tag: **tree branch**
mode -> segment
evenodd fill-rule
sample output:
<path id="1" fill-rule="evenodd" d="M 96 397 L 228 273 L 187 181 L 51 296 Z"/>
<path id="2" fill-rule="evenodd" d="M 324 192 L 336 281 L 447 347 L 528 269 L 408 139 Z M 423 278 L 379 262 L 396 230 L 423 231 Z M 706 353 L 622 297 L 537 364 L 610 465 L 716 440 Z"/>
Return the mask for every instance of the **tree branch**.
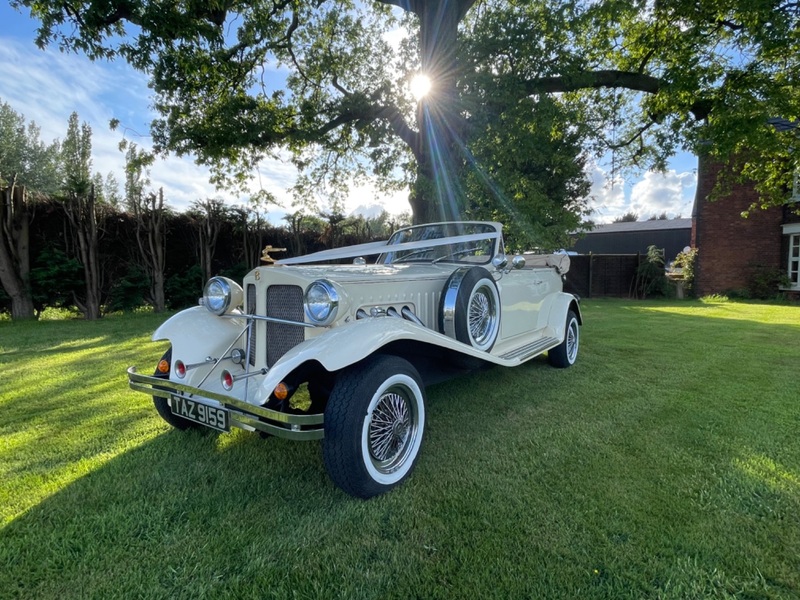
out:
<path id="1" fill-rule="evenodd" d="M 656 77 L 642 73 L 616 70 L 598 70 L 596 71 L 581 71 L 573 74 L 532 79 L 525 82 L 525 92 L 530 95 L 538 93 L 552 93 L 576 91 L 584 89 L 619 88 L 651 94 L 657 94 L 663 87 L 663 81 Z M 696 100 L 689 109 L 698 121 L 707 117 L 711 109 L 711 102 L 702 100 Z"/>
<path id="2" fill-rule="evenodd" d="M 318 138 L 343 125 L 358 121 L 371 122 L 377 120 L 384 120 L 389 124 L 395 134 L 417 154 L 418 142 L 418 133 L 410 128 L 399 109 L 394 106 L 371 105 L 346 111 L 326 123 L 314 131 L 311 137 Z"/>
<path id="3" fill-rule="evenodd" d="M 526 82 L 526 90 L 529 94 L 542 93 L 568 92 L 583 89 L 616 88 L 622 88 L 649 93 L 657 93 L 662 83 L 658 78 L 641 73 L 612 70 L 599 70 L 597 71 L 583 71 L 568 75 L 536 78 Z"/>

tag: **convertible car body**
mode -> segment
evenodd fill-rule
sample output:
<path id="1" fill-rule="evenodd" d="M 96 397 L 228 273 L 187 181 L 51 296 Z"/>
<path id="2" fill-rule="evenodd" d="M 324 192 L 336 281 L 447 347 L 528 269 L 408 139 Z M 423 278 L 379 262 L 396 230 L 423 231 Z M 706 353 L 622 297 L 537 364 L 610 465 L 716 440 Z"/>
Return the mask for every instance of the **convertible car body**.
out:
<path id="1" fill-rule="evenodd" d="M 152 395 L 159 414 L 175 428 L 206 427 L 225 432 L 234 427 L 297 440 L 322 439 L 324 463 L 332 481 L 349 494 L 367 498 L 387 491 L 408 477 L 416 462 L 425 430 L 425 385 L 485 365 L 515 366 L 546 352 L 553 367 L 571 366 L 577 358 L 581 320 L 578 298 L 562 292 L 562 278 L 570 266 L 565 254 L 505 255 L 501 224 L 489 222 L 432 223 L 399 230 L 387 241 L 331 250 L 260 266 L 248 273 L 241 285 L 219 276 L 208 281 L 200 305 L 174 315 L 155 331 L 153 340 L 169 340 L 171 345 L 151 375 L 128 369 L 130 388 Z M 307 401 L 298 405 L 294 394 L 301 388 Z"/>

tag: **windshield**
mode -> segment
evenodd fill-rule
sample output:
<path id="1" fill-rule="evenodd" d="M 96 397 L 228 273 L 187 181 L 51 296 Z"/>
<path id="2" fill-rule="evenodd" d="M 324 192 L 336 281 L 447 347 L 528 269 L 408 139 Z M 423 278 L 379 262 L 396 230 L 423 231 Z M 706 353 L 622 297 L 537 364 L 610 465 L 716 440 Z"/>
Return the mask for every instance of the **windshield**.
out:
<path id="1" fill-rule="evenodd" d="M 487 223 L 438 223 L 440 224 L 423 225 L 400 230 L 393 234 L 387 243 L 388 246 L 403 245 L 403 249 L 381 254 L 377 263 L 390 264 L 417 262 L 447 262 L 471 264 L 488 264 L 496 252 L 499 236 L 494 225 Z"/>

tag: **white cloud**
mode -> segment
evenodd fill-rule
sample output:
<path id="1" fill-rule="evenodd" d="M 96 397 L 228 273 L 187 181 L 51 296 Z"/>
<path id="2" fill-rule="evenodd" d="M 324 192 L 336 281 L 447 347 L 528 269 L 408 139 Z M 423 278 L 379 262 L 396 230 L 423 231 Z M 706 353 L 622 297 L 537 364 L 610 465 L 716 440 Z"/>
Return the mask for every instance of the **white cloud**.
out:
<path id="1" fill-rule="evenodd" d="M 625 195 L 624 182 L 620 177 L 611 178 L 610 174 L 597 164 L 591 164 L 588 168 L 588 176 L 591 182 L 589 206 L 593 211 L 591 218 L 597 222 L 609 222 L 627 211 L 627 203 Z"/>
<path id="2" fill-rule="evenodd" d="M 679 215 L 687 218 L 691 213 L 691 205 L 697 181 L 696 173 L 689 171 L 680 173 L 670 169 L 664 173 L 646 172 L 643 178 L 633 186 L 631 193 L 631 209 L 639 215 L 642 220 L 654 215 L 659 215 L 666 212 L 670 219 Z"/>
<path id="3" fill-rule="evenodd" d="M 653 215 L 660 215 L 665 212 L 671 219 L 677 216 L 690 217 L 697 179 L 695 170 L 679 171 L 671 169 L 663 173 L 648 171 L 641 178 L 627 181 L 618 176 L 612 183 L 610 173 L 597 164 L 591 164 L 587 170 L 587 175 L 592 183 L 589 206 L 593 209 L 592 219 L 599 223 L 607 223 L 624 214 L 630 212 L 638 214 L 641 221 Z"/>

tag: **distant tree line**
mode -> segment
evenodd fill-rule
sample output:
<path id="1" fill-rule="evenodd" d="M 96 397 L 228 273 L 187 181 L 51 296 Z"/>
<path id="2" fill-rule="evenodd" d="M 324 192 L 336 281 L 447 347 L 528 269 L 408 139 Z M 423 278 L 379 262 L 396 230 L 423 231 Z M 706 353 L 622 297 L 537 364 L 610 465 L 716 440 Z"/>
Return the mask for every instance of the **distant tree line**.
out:
<path id="1" fill-rule="evenodd" d="M 129 310 L 149 304 L 157 312 L 195 304 L 206 279 L 216 273 L 238 279 L 258 264 L 264 245 L 287 249 L 285 257 L 341 245 L 383 239 L 407 220 L 383 213 L 376 218 L 347 217 L 340 211 L 310 215 L 300 211 L 287 215 L 283 226 L 268 223 L 263 204 L 231 207 L 218 198 L 198 199 L 185 212 L 172 211 L 162 189 L 152 187 L 148 170 L 155 158 L 134 144 L 121 143 L 126 159 L 123 193 L 114 174 L 92 173 L 91 128 L 72 113 L 65 138 L 48 145 L 41 141 L 39 129 L 0 101 L 0 312 L 10 313 L 13 319 L 36 318 L 46 307 L 75 307 L 88 319 L 96 319 L 108 312 Z"/>

